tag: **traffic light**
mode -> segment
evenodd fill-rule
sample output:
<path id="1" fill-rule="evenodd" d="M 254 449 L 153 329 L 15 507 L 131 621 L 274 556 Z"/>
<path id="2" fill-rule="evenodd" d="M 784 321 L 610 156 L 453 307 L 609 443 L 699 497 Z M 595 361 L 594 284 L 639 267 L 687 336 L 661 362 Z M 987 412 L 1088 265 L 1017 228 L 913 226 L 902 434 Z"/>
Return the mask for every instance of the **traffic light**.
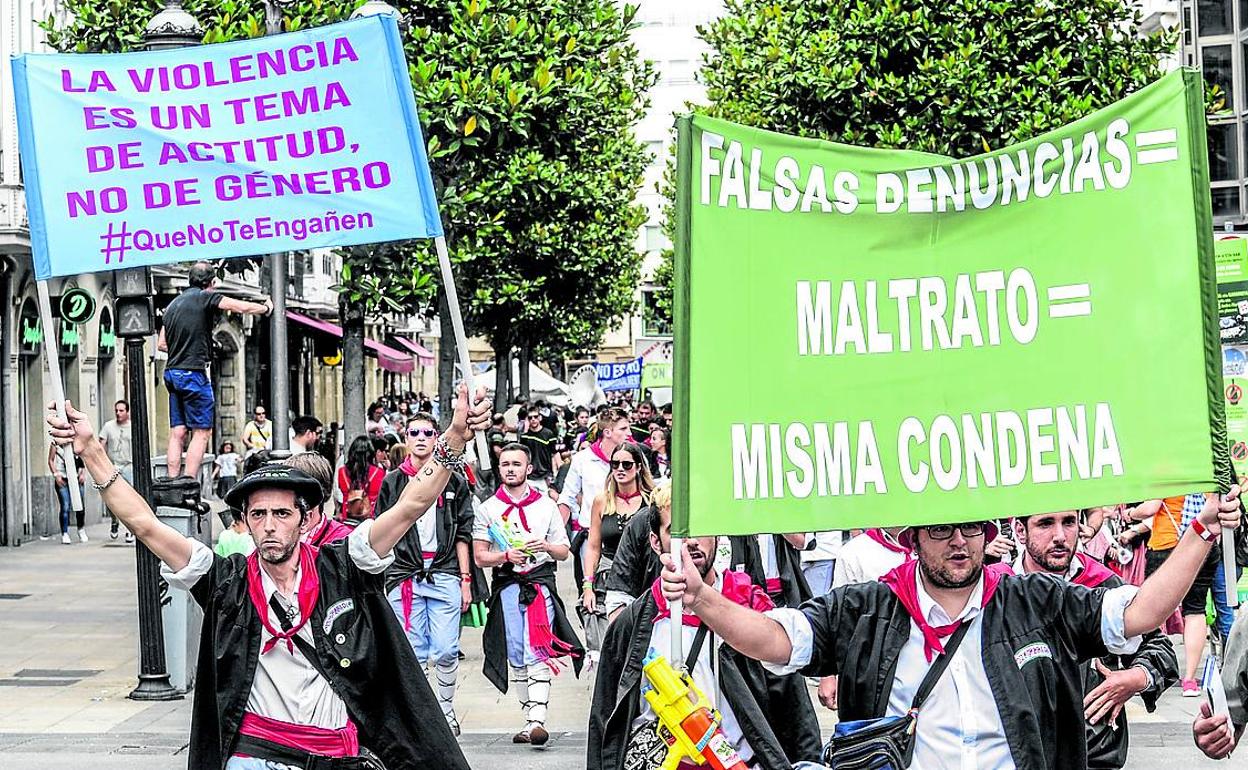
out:
<path id="1" fill-rule="evenodd" d="M 150 297 L 118 297 L 115 301 L 116 325 L 116 332 L 118 336 L 125 338 L 146 337 L 155 333 L 154 315 Z"/>

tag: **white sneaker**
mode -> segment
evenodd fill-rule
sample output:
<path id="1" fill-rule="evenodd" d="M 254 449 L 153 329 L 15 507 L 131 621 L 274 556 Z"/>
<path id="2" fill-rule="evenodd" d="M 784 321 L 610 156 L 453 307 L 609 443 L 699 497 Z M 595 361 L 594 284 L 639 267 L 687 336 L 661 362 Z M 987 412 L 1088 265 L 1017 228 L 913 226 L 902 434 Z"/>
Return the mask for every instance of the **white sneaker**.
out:
<path id="1" fill-rule="evenodd" d="M 62 533 L 61 540 L 62 544 L 71 544 L 70 535 L 66 532 Z"/>
<path id="2" fill-rule="evenodd" d="M 130 532 L 126 531 L 124 538 L 124 542 L 127 544 L 134 544 L 134 535 Z"/>
<path id="3" fill-rule="evenodd" d="M 84 529 L 80 528 L 78 530 L 78 537 L 80 542 L 84 543 L 88 543 L 88 537 Z"/>

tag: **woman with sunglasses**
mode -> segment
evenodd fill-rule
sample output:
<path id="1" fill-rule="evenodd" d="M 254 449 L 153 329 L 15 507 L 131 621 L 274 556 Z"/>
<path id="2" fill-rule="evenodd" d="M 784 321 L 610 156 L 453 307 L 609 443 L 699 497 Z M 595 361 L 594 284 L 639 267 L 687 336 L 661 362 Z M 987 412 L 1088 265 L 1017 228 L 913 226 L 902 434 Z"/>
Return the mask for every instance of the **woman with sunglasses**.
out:
<path id="1" fill-rule="evenodd" d="M 625 526 L 633 514 L 647 505 L 655 485 L 643 453 L 635 444 L 625 443 L 617 447 L 611 455 L 609 474 L 604 491 L 594 499 L 584 561 L 584 577 L 580 612 L 586 633 L 587 657 L 591 665 L 596 665 L 602 641 L 608 622 L 604 608 L 605 590 L 601 584 L 610 570 Z"/>

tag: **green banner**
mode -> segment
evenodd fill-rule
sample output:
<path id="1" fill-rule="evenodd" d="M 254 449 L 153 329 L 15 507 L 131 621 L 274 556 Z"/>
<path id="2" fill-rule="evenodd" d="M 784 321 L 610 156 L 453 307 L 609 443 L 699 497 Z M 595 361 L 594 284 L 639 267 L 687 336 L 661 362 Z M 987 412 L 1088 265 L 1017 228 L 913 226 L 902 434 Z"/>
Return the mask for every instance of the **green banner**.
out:
<path id="1" fill-rule="evenodd" d="M 1109 108 L 1027 142 L 961 161 L 924 153 L 861 148 L 778 134 L 697 115 L 679 120 L 675 317 L 676 439 L 674 533 L 681 536 L 822 530 L 970 520 L 1076 508 L 1214 489 L 1229 480 L 1203 108 L 1199 74 L 1175 72 Z"/>
<path id="2" fill-rule="evenodd" d="M 648 362 L 643 365 L 641 384 L 642 389 L 658 387 L 672 387 L 672 362 Z"/>

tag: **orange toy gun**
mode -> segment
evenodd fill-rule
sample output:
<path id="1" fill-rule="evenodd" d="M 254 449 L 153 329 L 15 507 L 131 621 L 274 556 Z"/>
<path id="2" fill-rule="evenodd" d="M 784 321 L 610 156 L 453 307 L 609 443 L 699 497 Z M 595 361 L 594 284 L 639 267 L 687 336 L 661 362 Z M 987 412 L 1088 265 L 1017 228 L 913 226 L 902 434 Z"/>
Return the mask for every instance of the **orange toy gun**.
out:
<path id="1" fill-rule="evenodd" d="M 688 673 L 676 671 L 664 658 L 652 649 L 643 661 L 643 672 L 646 678 L 643 695 L 658 718 L 660 736 L 669 747 L 661 770 L 676 770 L 683 760 L 699 766 L 708 765 L 715 770 L 747 770 L 747 766 L 723 732 L 721 726 L 722 719 L 717 710 L 710 706 Z"/>

